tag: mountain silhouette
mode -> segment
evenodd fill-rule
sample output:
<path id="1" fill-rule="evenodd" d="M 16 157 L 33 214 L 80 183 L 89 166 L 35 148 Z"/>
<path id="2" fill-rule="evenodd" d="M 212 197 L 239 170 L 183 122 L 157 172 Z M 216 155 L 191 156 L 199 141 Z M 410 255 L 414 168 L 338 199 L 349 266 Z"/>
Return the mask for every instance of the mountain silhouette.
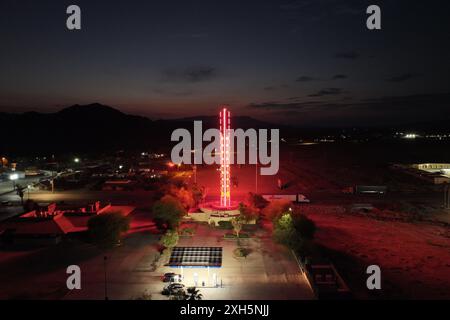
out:
<path id="1" fill-rule="evenodd" d="M 204 128 L 218 127 L 218 118 L 213 116 L 202 116 L 169 120 L 151 120 L 145 117 L 126 114 L 112 107 L 96 103 L 86 105 L 74 105 L 53 113 L 26 112 L 21 114 L 7 113 L 0 113 L 0 131 L 1 137 L 0 150 L 5 153 L 21 154 L 25 155 L 36 154 L 56 154 L 66 152 L 107 152 L 121 149 L 130 150 L 155 149 L 167 147 L 171 144 L 170 138 L 172 131 L 178 128 L 185 128 L 192 131 L 194 120 L 202 120 Z M 266 128 L 275 126 L 247 117 L 232 117 L 233 126 L 243 128 Z"/>

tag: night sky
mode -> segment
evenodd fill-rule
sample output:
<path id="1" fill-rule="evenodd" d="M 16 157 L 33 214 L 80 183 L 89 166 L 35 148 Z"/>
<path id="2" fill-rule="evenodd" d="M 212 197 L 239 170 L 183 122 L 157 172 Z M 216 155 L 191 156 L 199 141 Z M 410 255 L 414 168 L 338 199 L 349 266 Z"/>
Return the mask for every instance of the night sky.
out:
<path id="1" fill-rule="evenodd" d="M 154 119 L 216 114 L 220 104 L 231 104 L 234 114 L 247 115 L 268 121 L 307 126 L 372 125 L 441 119 L 450 112 L 450 8 L 448 0 L 411 1 L 403 0 L 377 1 L 349 0 L 246 1 L 143 1 L 100 1 L 0 0 L 0 111 L 11 112 L 37 111 L 50 112 L 75 104 L 104 103 L 127 113 L 143 115 Z M 82 13 L 82 31 L 66 30 L 66 7 L 71 4 L 80 5 Z M 382 8 L 382 30 L 370 31 L 366 28 L 366 7 L 376 3 Z"/>

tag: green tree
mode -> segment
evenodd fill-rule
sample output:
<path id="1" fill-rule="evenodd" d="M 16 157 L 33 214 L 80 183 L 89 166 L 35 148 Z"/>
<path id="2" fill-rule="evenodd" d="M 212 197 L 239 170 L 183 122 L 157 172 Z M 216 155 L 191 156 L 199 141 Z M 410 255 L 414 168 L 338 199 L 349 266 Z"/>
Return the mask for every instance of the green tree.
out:
<path id="1" fill-rule="evenodd" d="M 298 214 L 293 216 L 293 225 L 295 229 L 300 235 L 302 239 L 307 240 L 313 240 L 316 229 L 316 226 L 314 222 L 306 216 L 302 214 Z"/>
<path id="2" fill-rule="evenodd" d="M 191 191 L 195 204 L 195 206 L 198 206 L 203 200 L 205 195 L 205 191 L 204 187 L 199 187 L 198 185 L 194 184 Z"/>
<path id="3" fill-rule="evenodd" d="M 293 214 L 289 212 L 286 212 L 274 222 L 273 237 L 274 241 L 290 248 L 305 255 L 309 255 L 315 250 L 315 246 L 312 240 L 316 229 L 314 222 L 302 214 Z"/>
<path id="4" fill-rule="evenodd" d="M 187 294 L 185 290 L 178 290 L 170 294 L 169 300 L 187 300 Z"/>
<path id="5" fill-rule="evenodd" d="M 165 234 L 161 237 L 160 242 L 162 245 L 170 249 L 176 246 L 178 242 L 179 238 L 178 232 L 175 230 L 167 230 Z"/>
<path id="6" fill-rule="evenodd" d="M 21 205 L 23 205 L 24 192 L 25 191 L 23 190 L 27 188 L 24 188 L 20 185 L 18 184 L 16 184 L 16 194 L 20 197 L 21 201 Z"/>
<path id="7" fill-rule="evenodd" d="M 262 195 L 250 192 L 247 196 L 246 199 L 247 204 L 248 202 L 249 207 L 253 207 L 260 210 L 266 207 L 269 203 Z"/>
<path id="8" fill-rule="evenodd" d="M 186 213 L 186 211 L 183 206 L 178 199 L 170 195 L 165 195 L 162 199 L 158 201 L 154 204 L 152 209 L 155 222 L 160 228 L 163 227 L 170 229 L 177 229 L 178 226 L 181 219 Z"/>
<path id="9" fill-rule="evenodd" d="M 284 213 L 281 217 L 274 222 L 273 237 L 275 242 L 279 243 L 292 248 L 293 241 L 295 241 L 295 230 L 293 225 L 292 216 L 288 213 Z"/>
<path id="10" fill-rule="evenodd" d="M 186 187 L 183 186 L 178 188 L 178 187 L 172 185 L 169 190 L 169 194 L 179 200 L 179 201 L 186 210 L 188 210 L 193 207 L 195 206 L 195 201 L 194 196 L 192 190 L 190 190 Z"/>
<path id="11" fill-rule="evenodd" d="M 272 200 L 263 211 L 262 211 L 266 218 L 273 221 L 277 220 L 283 213 L 289 211 L 289 209 L 292 205 L 291 201 L 287 200 Z"/>
<path id="12" fill-rule="evenodd" d="M 253 220 L 257 220 L 259 216 L 259 209 L 258 209 L 254 207 L 244 205 L 246 204 L 240 203 L 239 205 L 239 209 L 241 217 L 245 220 L 244 221 L 248 223 L 249 222 Z"/>
<path id="13" fill-rule="evenodd" d="M 110 247 L 118 244 L 123 234 L 124 233 L 129 230 L 130 224 L 130 219 L 124 216 L 118 212 L 111 212 L 113 213 L 100 214 L 93 217 L 88 220 L 88 230 L 91 237 L 94 242 L 98 245 L 102 247 Z"/>
<path id="14" fill-rule="evenodd" d="M 242 216 L 238 216 L 236 217 L 231 219 L 231 223 L 236 234 L 237 238 L 239 238 L 240 230 L 241 232 L 244 222 L 245 222 L 243 217 Z"/>

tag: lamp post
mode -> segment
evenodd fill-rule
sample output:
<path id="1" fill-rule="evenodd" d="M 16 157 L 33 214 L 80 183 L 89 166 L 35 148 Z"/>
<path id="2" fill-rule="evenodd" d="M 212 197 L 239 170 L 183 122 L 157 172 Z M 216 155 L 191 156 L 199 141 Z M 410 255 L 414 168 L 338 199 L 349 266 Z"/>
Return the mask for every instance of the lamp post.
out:
<path id="1" fill-rule="evenodd" d="M 255 194 L 259 193 L 258 192 L 258 160 L 256 160 L 256 164 L 255 168 L 256 166 L 255 179 Z"/>
<path id="2" fill-rule="evenodd" d="M 249 149 L 250 148 L 254 147 L 255 149 L 255 194 L 258 194 L 258 147 L 253 145 L 249 145 Z"/>
<path id="3" fill-rule="evenodd" d="M 104 290 L 105 300 L 108 300 L 107 289 L 107 272 L 106 274 L 107 268 L 107 256 L 104 256 Z"/>
<path id="4" fill-rule="evenodd" d="M 16 188 L 16 186 L 15 182 L 19 177 L 17 173 L 12 173 L 14 174 L 11 174 L 9 178 L 13 181 L 13 192 Z"/>

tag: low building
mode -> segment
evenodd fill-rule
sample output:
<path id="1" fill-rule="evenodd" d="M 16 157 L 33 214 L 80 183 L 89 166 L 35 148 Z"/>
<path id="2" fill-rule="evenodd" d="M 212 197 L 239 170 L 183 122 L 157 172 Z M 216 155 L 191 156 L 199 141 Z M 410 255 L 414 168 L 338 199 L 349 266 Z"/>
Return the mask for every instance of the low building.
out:
<path id="1" fill-rule="evenodd" d="M 134 189 L 135 185 L 134 181 L 128 180 L 108 180 L 103 184 L 102 189 L 102 190 L 107 191 L 129 191 Z"/>
<path id="2" fill-rule="evenodd" d="M 125 216 L 129 215 L 134 209 L 134 207 L 126 206 L 115 206 L 108 204 L 103 206 L 98 202 L 81 207 L 71 206 L 65 205 L 59 206 L 54 203 L 36 209 L 21 215 L 19 217 L 8 219 L 0 224 L 0 235 L 4 243 L 16 245 L 51 245 L 60 243 L 66 235 L 78 233 L 87 231 L 88 220 L 95 215 L 104 214 L 111 212 L 119 212 Z"/>
<path id="3" fill-rule="evenodd" d="M 436 185 L 441 184 L 450 184 L 450 163 L 422 163 L 420 164 L 397 164 L 392 166 L 393 169 L 398 170 L 428 182 Z"/>

